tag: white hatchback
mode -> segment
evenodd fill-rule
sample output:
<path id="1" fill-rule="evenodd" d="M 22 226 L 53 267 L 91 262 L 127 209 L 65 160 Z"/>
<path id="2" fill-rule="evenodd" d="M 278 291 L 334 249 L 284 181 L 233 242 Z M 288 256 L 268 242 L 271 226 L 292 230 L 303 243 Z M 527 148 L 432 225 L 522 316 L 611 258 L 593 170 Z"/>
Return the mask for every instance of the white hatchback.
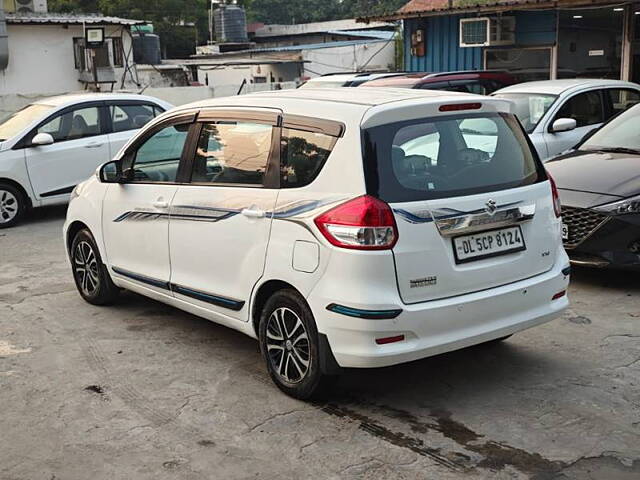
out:
<path id="1" fill-rule="evenodd" d="M 42 99 L 0 120 L 0 228 L 12 226 L 19 221 L 28 208 L 55 204 L 66 203 L 73 188 L 94 173 L 96 168 L 114 156 L 132 135 L 145 124 L 156 116 L 171 108 L 171 104 L 153 97 L 130 94 L 91 94 L 87 93 L 59 96 Z"/>
<path id="2" fill-rule="evenodd" d="M 515 113 L 523 125 L 542 160 L 546 161 L 574 147 L 588 134 L 594 131 L 615 115 L 640 102 L 640 85 L 625 81 L 602 79 L 563 79 L 557 80 L 527 82 L 509 86 L 494 92 L 492 96 L 513 101 L 515 105 Z"/>
<path id="3" fill-rule="evenodd" d="M 325 388 L 344 367 L 366 368 L 397 364 L 501 338 L 556 318 L 568 305 L 569 262 L 561 241 L 560 209 L 556 189 L 529 144 L 507 101 L 459 93 L 371 88 L 295 90 L 217 99 L 180 107 L 150 123 L 92 178 L 78 186 L 73 193 L 63 234 L 80 296 L 92 304 L 112 302 L 123 287 L 257 337 L 271 378 L 284 392 L 299 398 L 309 398 Z"/>

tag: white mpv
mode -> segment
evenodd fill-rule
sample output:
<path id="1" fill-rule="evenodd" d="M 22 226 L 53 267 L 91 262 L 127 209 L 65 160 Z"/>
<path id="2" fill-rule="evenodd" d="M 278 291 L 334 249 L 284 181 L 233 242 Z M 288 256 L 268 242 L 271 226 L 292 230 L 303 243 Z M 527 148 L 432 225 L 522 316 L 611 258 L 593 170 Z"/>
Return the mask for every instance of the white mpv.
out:
<path id="1" fill-rule="evenodd" d="M 299 398 L 310 398 L 324 389 L 344 367 L 366 368 L 398 364 L 489 341 L 498 340 L 557 317 L 568 305 L 569 260 L 562 247 L 558 194 L 511 110 L 511 102 L 488 97 L 438 91 L 374 89 L 293 90 L 216 99 L 180 107 L 155 119 L 123 147 L 115 159 L 74 190 L 63 233 L 80 296 L 92 304 L 109 304 L 123 287 L 257 337 L 271 377 L 282 391 Z"/>

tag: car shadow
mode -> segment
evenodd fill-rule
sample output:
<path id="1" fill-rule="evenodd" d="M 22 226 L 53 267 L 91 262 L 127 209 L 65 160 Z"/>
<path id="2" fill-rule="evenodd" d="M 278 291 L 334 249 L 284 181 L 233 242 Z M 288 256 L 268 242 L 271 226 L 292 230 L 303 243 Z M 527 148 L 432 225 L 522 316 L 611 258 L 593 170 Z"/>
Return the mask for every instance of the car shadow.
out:
<path id="1" fill-rule="evenodd" d="M 67 209 L 67 205 L 56 205 L 54 206 L 50 206 L 35 208 L 29 211 L 17 226 L 26 226 L 53 221 L 65 220 Z"/>
<path id="2" fill-rule="evenodd" d="M 620 270 L 592 268 L 579 266 L 572 266 L 571 282 L 587 286 L 596 287 L 615 290 L 619 290 L 623 289 L 640 292 L 640 272 Z"/>

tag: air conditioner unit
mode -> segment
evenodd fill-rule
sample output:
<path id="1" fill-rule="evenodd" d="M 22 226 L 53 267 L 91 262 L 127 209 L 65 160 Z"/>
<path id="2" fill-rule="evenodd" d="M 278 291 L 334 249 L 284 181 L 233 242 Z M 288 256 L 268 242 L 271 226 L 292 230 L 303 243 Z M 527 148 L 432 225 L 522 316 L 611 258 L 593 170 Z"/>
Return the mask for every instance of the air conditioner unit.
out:
<path id="1" fill-rule="evenodd" d="M 15 0 L 15 11 L 18 13 L 47 13 L 47 0 Z"/>
<path id="2" fill-rule="evenodd" d="M 459 30 L 460 42 L 460 47 L 476 47 L 489 46 L 512 45 L 515 43 L 515 17 L 503 16 L 498 17 L 485 17 L 460 19 Z"/>

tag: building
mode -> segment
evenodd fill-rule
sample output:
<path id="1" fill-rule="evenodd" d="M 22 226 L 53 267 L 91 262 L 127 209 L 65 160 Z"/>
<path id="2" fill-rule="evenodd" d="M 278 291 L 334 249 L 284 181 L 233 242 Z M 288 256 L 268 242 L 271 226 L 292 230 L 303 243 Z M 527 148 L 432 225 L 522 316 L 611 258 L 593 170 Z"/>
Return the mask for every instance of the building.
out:
<path id="1" fill-rule="evenodd" d="M 361 24 L 352 19 L 292 25 L 254 25 L 249 34 L 250 48 L 225 52 L 221 45 L 208 45 L 196 48 L 198 53 L 189 64 L 194 70 L 194 78 L 204 84 L 232 84 L 239 85 L 244 82 L 249 84 L 299 82 L 309 78 L 328 73 L 358 71 L 362 70 L 371 71 L 395 69 L 395 25 L 387 23 Z"/>
<path id="2" fill-rule="evenodd" d="M 27 12 L 23 13 L 5 13 L 8 45 L 8 62 L 5 68 L 0 70 L 0 95 L 38 95 L 55 94 L 81 90 L 94 81 L 93 66 L 95 61 L 97 75 L 102 89 L 135 85 L 137 82 L 132 53 L 131 26 L 145 22 L 114 17 Z M 105 40 L 103 46 L 95 50 L 95 57 L 85 48 L 84 31 L 88 27 L 103 27 Z"/>
<path id="3" fill-rule="evenodd" d="M 402 20 L 404 35 L 404 68 L 409 71 L 439 72 L 444 71 L 490 69 L 508 70 L 522 80 L 586 77 L 609 78 L 640 81 L 640 50 L 637 43 L 640 38 L 640 3 L 603 0 L 412 0 L 394 14 L 360 20 L 364 22 Z"/>

